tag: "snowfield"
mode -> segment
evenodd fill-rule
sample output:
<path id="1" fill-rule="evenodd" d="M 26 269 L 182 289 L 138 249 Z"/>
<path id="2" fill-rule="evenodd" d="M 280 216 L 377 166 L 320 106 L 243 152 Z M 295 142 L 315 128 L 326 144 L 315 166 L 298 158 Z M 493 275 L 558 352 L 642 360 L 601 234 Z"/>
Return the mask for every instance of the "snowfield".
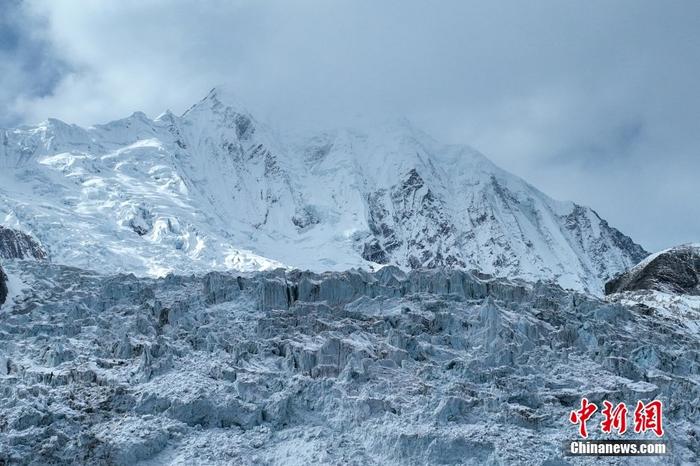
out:
<path id="1" fill-rule="evenodd" d="M 0 464 L 271 464 L 367 464 L 388 465 L 457 464 L 696 464 L 700 455 L 700 397 L 699 308 L 689 304 L 682 315 L 629 302 L 609 302 L 547 284 L 494 279 L 459 271 L 404 271 L 388 266 L 373 274 L 356 270 L 320 274 L 281 270 L 242 274 L 214 272 L 203 275 L 148 279 L 127 275 L 107 276 L 63 266 L 27 261 L 9 261 L 5 265 L 14 283 L 23 282 L 24 291 L 11 290 L 14 299 L 0 311 Z M 573 460 L 562 456 L 562 441 L 576 439 L 577 427 L 568 421 L 569 411 L 577 409 L 582 395 L 600 405 L 603 399 L 631 404 L 657 397 L 664 402 L 664 426 L 673 456 L 628 460 L 621 458 Z M 588 425 L 593 438 L 599 438 L 598 417 Z"/>
<path id="2" fill-rule="evenodd" d="M 603 282 L 645 258 L 646 251 L 604 221 L 591 209 L 569 202 L 555 201 L 520 179 L 500 169 L 473 148 L 441 144 L 403 120 L 368 130 L 341 129 L 317 134 L 282 137 L 241 108 L 226 90 L 216 89 L 180 117 L 168 112 L 153 120 L 138 112 L 124 119 L 86 129 L 51 119 L 39 126 L 0 130 L 0 224 L 32 234 L 44 246 L 53 262 L 108 273 L 131 272 L 141 276 L 163 276 L 170 272 L 185 273 L 219 270 L 258 271 L 279 267 L 343 271 L 355 266 L 376 269 L 389 263 L 407 269 L 447 266 L 530 280 L 553 279 L 565 287 L 602 294 Z"/>

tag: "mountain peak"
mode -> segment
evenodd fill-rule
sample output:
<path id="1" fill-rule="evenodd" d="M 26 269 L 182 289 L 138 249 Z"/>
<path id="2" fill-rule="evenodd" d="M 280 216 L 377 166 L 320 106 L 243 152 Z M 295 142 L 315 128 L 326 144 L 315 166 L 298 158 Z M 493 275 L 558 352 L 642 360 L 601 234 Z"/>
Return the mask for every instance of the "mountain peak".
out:
<path id="1" fill-rule="evenodd" d="M 217 109 L 224 108 L 231 109 L 240 113 L 248 113 L 242 100 L 234 90 L 229 86 L 224 85 L 213 87 L 205 97 L 185 112 L 185 115 L 189 113 L 194 109 L 199 109 L 203 108 L 212 109 Z"/>
<path id="2" fill-rule="evenodd" d="M 255 121 L 232 89 L 218 85 L 179 118 L 167 112 L 153 121 L 140 112 L 124 119 L 86 129 L 70 126 L 47 138 L 37 127 L 11 132 L 9 144 L 0 146 L 0 165 L 13 169 L 0 172 L 0 219 L 14 213 L 20 225 L 32 231 L 58 261 L 71 265 L 158 275 L 166 271 L 190 272 L 225 268 L 256 269 L 280 265 L 316 270 L 335 270 L 391 264 L 407 268 L 448 266 L 476 269 L 495 275 L 531 279 L 556 279 L 562 286 L 599 292 L 604 281 L 640 260 L 644 251 L 588 209 L 554 201 L 519 178 L 503 170 L 470 146 L 442 144 L 405 118 L 320 133 L 278 138 L 277 129 Z M 4 188 L 22 185 L 28 189 Z"/>
<path id="3" fill-rule="evenodd" d="M 214 87 L 213 87 L 205 98 L 206 99 L 210 99 L 218 101 L 228 106 L 239 107 L 241 106 L 241 99 L 237 92 L 230 86 L 226 85 L 219 85 Z"/>

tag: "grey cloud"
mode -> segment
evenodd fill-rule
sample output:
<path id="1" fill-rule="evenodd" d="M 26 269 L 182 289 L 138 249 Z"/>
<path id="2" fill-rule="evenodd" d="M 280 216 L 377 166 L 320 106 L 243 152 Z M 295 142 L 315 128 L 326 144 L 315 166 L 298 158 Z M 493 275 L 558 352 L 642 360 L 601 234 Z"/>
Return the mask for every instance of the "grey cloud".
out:
<path id="1" fill-rule="evenodd" d="M 67 65 L 51 51 L 49 42 L 41 34 L 42 20 L 28 13 L 24 4 L 19 0 L 7 0 L 1 5 L 0 24 L 0 76 L 2 76 L 2 87 L 0 87 L 0 108 L 6 109 L 0 113 L 0 126 L 7 126 L 22 122 L 23 116 L 16 108 L 17 99 L 41 97 L 50 94 L 67 70 Z"/>
<path id="2" fill-rule="evenodd" d="M 661 2 L 651 1 L 422 2 L 418 1 L 207 1 L 164 0 L 105 2 L 58 0 L 50 2 L 31 1 L 20 9 L 32 15 L 5 15 L 6 45 L 21 37 L 17 57 L 4 58 L 11 68 L 2 84 L 20 95 L 19 99 L 2 94 L 2 103 L 13 102 L 14 115 L 0 117 L 32 122 L 52 116 L 83 124 L 110 120 L 140 109 L 153 116 L 167 108 L 182 112 L 216 83 L 229 83 L 259 116 L 283 128 L 314 128 L 405 115 L 442 141 L 473 144 L 502 167 L 521 175 L 550 195 L 587 204 L 649 249 L 659 249 L 679 242 L 700 240 L 700 195 L 695 178 L 699 172 L 700 97 L 696 78 L 700 73 L 700 4 L 694 1 Z M 43 20 L 48 27 L 41 40 L 30 39 Z M 38 70 L 39 78 L 28 79 L 27 70 Z"/>

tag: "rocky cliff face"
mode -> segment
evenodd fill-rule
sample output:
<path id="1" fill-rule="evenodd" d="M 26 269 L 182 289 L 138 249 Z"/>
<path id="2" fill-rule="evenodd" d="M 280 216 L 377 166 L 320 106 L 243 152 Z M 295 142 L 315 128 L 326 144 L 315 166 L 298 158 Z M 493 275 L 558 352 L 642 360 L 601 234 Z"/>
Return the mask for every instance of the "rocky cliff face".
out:
<path id="1" fill-rule="evenodd" d="M 603 399 L 632 403 L 659 397 L 664 403 L 666 438 L 672 442 L 671 458 L 660 458 L 665 463 L 696 463 L 700 454 L 700 415 L 695 401 L 700 397 L 699 308 L 681 315 L 639 305 L 607 302 L 548 284 L 501 280 L 457 270 L 404 272 L 391 266 L 372 274 L 360 271 L 319 274 L 285 270 L 245 274 L 214 272 L 201 276 L 170 276 L 160 279 L 137 278 L 131 275 L 105 276 L 57 265 L 18 261 L 8 263 L 9 272 L 25 285 L 0 318 L 0 464 L 80 463 L 125 465 L 147 460 L 151 464 L 321 464 L 568 464 L 562 456 L 562 442 L 577 435 L 567 418 L 583 396 L 600 405 Z"/>
<path id="2" fill-rule="evenodd" d="M 605 284 L 605 294 L 629 291 L 649 290 L 692 295 L 700 295 L 700 244 L 690 244 L 671 248 L 651 256 L 621 275 Z"/>
<path id="3" fill-rule="evenodd" d="M 0 131 L 0 218 L 10 218 L 20 229 L 35 232 L 58 263 L 101 270 L 161 276 L 171 272 L 222 270 L 262 270 L 283 266 L 322 271 L 395 264 L 409 270 L 445 266 L 479 270 L 499 276 L 554 280 L 566 287 L 600 293 L 606 280 L 640 261 L 648 253 L 589 209 L 570 202 L 558 202 L 500 168 L 472 148 L 442 144 L 403 120 L 367 129 L 337 130 L 310 135 L 280 136 L 240 107 L 225 91 L 214 90 L 180 117 L 167 112 L 153 120 L 142 114 L 85 129 L 52 119 L 38 126 Z"/>
<path id="4" fill-rule="evenodd" d="M 8 293 L 8 289 L 7 282 L 8 278 L 0 264 L 0 309 L 6 301 Z"/>
<path id="5" fill-rule="evenodd" d="M 5 227 L 0 224 L 0 259 L 35 259 L 42 260 L 47 258 L 47 255 L 38 242 L 24 232 Z"/>

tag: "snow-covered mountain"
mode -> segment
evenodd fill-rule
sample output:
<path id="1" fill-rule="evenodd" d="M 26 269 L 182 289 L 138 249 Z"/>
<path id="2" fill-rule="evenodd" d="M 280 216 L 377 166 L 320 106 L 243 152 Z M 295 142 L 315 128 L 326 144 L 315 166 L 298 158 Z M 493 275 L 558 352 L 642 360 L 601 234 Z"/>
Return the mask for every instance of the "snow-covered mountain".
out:
<path id="1" fill-rule="evenodd" d="M 215 89 L 181 116 L 166 112 L 154 120 L 141 113 L 103 125 L 83 128 L 52 119 L 38 126 L 0 131 L 0 224 L 32 234 L 55 262 L 108 272 L 124 271 L 151 275 L 220 269 L 259 270 L 282 266 L 325 271 L 393 264 L 406 268 L 453 266 L 509 277 L 556 279 L 563 286 L 600 293 L 604 281 L 642 260 L 648 253 L 585 206 L 553 200 L 519 178 L 500 169 L 475 150 L 465 146 L 442 145 L 404 120 L 365 131 L 344 129 L 303 136 L 281 136 L 246 112 L 227 91 Z"/>

